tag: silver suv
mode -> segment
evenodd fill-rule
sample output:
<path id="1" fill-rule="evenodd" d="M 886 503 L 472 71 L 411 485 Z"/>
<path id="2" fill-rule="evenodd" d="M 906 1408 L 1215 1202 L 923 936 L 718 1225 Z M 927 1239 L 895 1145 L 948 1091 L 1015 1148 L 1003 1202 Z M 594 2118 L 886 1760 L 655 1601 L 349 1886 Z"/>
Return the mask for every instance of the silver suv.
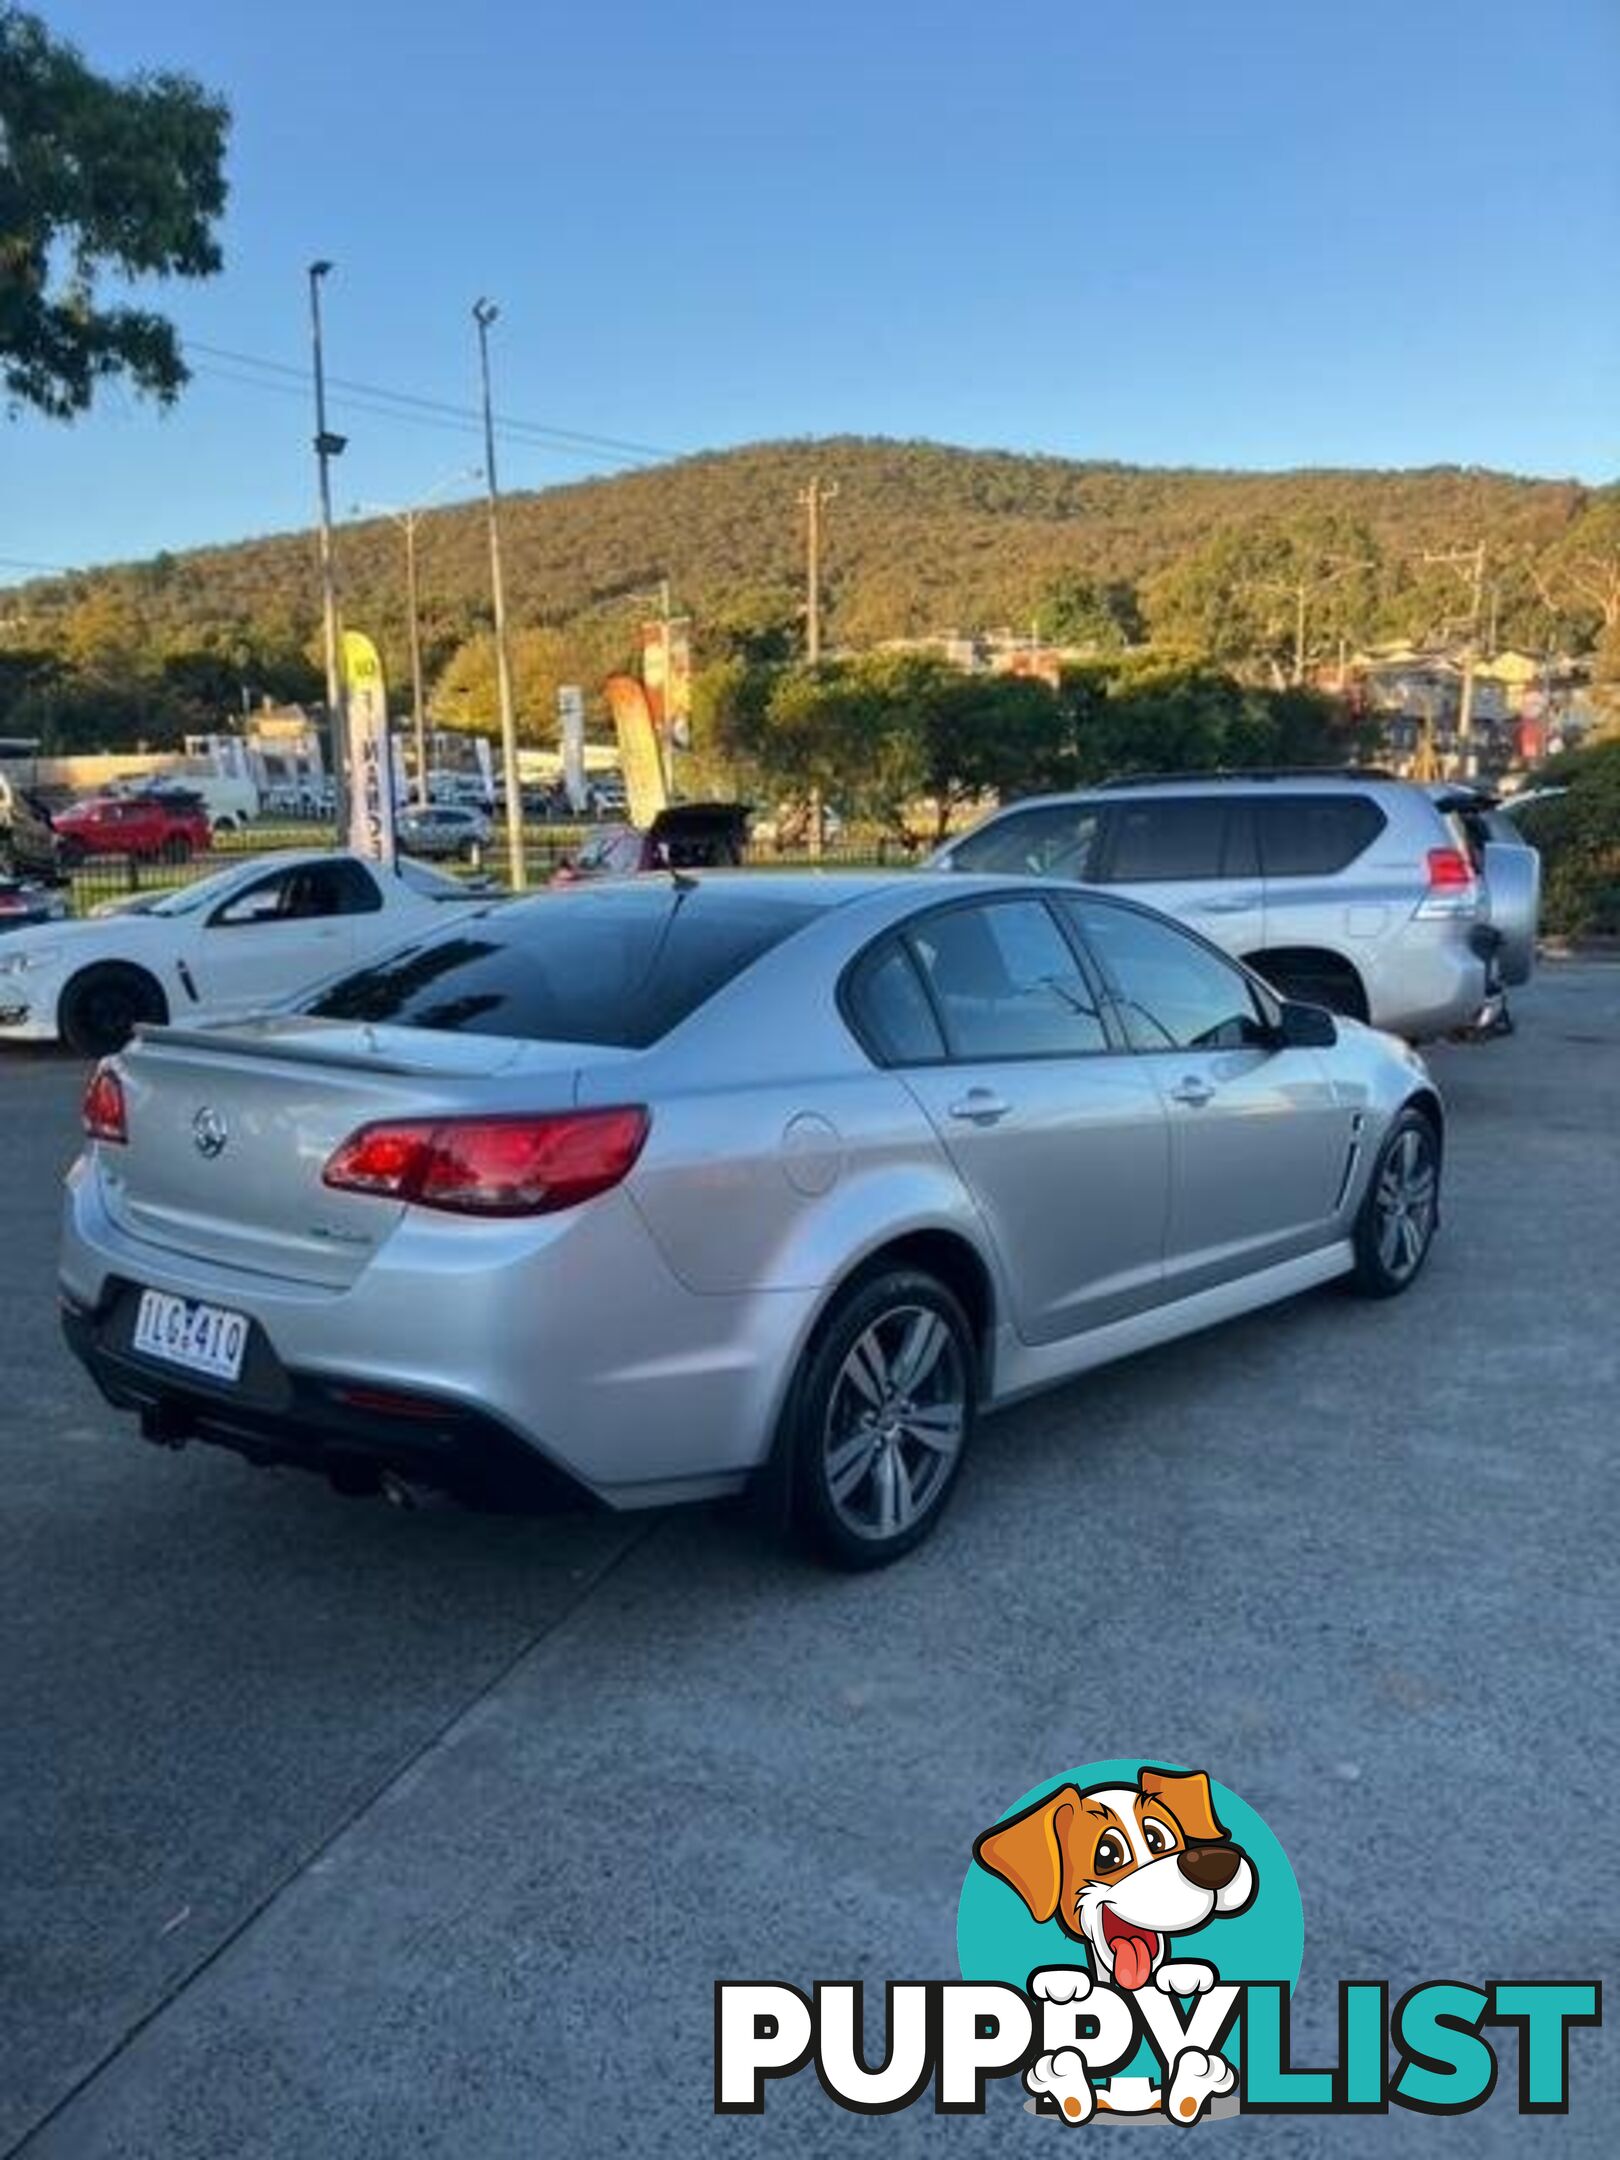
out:
<path id="1" fill-rule="evenodd" d="M 976 873 L 1054 876 L 1131 889 L 1132 895 L 1189 924 L 1255 968 L 1286 997 L 1321 1004 L 1415 1041 L 1474 1027 L 1507 987 L 1527 980 L 1533 968 L 1539 904 L 1539 859 L 1533 849 L 1472 833 L 1449 797 L 1369 770 L 1264 772 L 1132 779 L 1073 794 L 1032 798 L 1003 809 L 936 853 L 928 867 Z"/>

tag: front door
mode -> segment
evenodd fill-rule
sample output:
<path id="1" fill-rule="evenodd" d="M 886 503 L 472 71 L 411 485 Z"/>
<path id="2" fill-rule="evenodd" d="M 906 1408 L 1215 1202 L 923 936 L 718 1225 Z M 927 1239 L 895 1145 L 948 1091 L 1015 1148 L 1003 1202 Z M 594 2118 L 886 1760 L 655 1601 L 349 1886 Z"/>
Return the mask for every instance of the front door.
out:
<path id="1" fill-rule="evenodd" d="M 1165 1254 L 1165 1294 L 1179 1298 L 1284 1261 L 1331 1241 L 1353 1139 L 1351 1106 L 1339 1101 L 1324 1060 L 1317 1051 L 1278 1045 L 1252 986 L 1242 971 L 1176 926 L 1135 908 L 1089 899 L 1065 902 L 1100 967 L 1141 1064 L 1153 1076 L 1171 1123 L 1171 1196 Z"/>

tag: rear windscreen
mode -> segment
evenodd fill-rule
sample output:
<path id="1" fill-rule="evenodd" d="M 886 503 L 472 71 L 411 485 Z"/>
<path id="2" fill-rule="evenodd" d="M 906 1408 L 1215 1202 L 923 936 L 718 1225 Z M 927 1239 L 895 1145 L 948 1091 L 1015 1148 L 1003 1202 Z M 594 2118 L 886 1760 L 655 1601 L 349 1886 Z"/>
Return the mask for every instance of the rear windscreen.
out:
<path id="1" fill-rule="evenodd" d="M 359 970 L 324 989 L 302 1009 L 318 1018 L 639 1049 L 657 1041 L 745 968 L 821 911 L 822 902 L 733 887 L 682 889 L 661 882 L 541 897 L 500 907 Z"/>

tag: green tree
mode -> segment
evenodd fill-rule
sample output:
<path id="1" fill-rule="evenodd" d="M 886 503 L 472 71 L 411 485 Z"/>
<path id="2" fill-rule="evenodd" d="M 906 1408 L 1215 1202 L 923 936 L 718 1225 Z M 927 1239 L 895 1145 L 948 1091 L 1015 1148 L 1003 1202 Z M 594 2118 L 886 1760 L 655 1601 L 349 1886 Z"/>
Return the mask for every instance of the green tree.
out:
<path id="1" fill-rule="evenodd" d="M 1333 654 L 1341 640 L 1353 646 L 1366 638 L 1376 607 L 1380 554 L 1376 538 L 1361 521 L 1330 514 L 1223 529 L 1160 575 L 1149 589 L 1149 616 L 1155 641 L 1217 665 L 1301 683 L 1313 661 Z"/>
<path id="2" fill-rule="evenodd" d="M 1602 671 L 1610 680 L 1620 675 L 1620 484 L 1593 492 L 1582 510 L 1537 564 L 1537 582 L 1546 605 L 1560 623 L 1569 627 L 1582 645 L 1597 645 L 1605 661 Z"/>
<path id="3" fill-rule="evenodd" d="M 1048 586 L 1036 608 L 1035 623 L 1042 638 L 1054 643 L 1112 651 L 1140 642 L 1145 631 L 1136 589 L 1126 580 L 1098 580 L 1069 572 Z"/>
<path id="4" fill-rule="evenodd" d="M 98 301 L 99 281 L 108 271 L 123 284 L 146 277 L 207 278 L 222 266 L 215 226 L 227 197 L 222 163 L 229 119 L 226 106 L 189 78 L 175 73 L 143 74 L 119 83 L 97 74 L 35 15 L 0 4 L 0 378 L 12 403 L 65 419 L 88 409 L 98 380 L 124 374 L 144 393 L 170 403 L 188 378 L 175 329 L 165 317 L 146 308 Z"/>

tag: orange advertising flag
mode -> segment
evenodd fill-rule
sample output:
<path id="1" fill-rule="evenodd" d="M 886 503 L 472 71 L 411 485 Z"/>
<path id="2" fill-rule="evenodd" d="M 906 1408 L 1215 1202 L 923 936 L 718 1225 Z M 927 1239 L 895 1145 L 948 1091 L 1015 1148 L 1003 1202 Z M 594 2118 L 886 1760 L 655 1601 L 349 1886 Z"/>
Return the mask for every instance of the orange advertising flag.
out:
<path id="1" fill-rule="evenodd" d="M 632 675 L 616 674 L 607 679 L 605 690 L 616 731 L 630 817 L 634 825 L 645 830 L 668 802 L 657 731 L 645 689 Z"/>

